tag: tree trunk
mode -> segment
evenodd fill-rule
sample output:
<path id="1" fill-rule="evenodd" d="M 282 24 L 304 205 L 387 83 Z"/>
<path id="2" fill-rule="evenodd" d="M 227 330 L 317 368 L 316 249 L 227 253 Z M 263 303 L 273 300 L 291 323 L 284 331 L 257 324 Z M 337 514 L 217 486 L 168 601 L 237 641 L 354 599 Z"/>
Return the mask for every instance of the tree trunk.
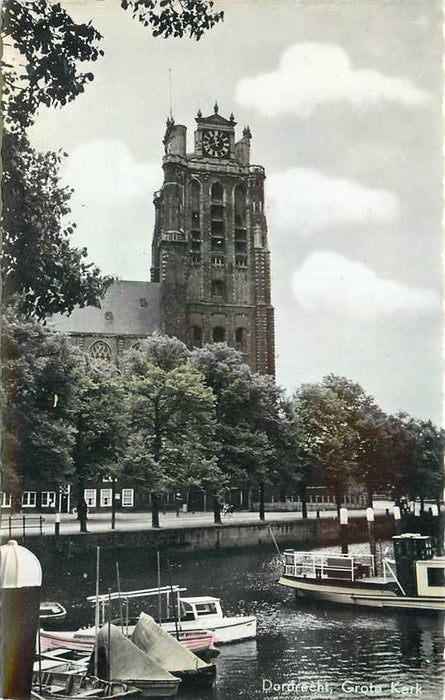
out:
<path id="1" fill-rule="evenodd" d="M 307 519 L 308 515 L 307 508 L 307 497 L 306 486 L 302 486 L 299 493 L 301 501 L 302 507 L 302 517 L 303 519 Z"/>
<path id="2" fill-rule="evenodd" d="M 261 481 L 259 485 L 259 517 L 261 521 L 265 521 L 265 486 L 264 481 Z"/>
<path id="3" fill-rule="evenodd" d="M 373 508 L 373 490 L 370 488 L 368 488 L 367 491 L 367 507 L 369 507 Z"/>
<path id="4" fill-rule="evenodd" d="M 152 493 L 152 527 L 154 528 L 158 528 L 160 527 L 159 518 L 159 498 L 158 494 L 154 493 Z"/>
<path id="5" fill-rule="evenodd" d="M 212 494 L 213 498 L 213 502 L 214 522 L 216 524 L 221 524 L 221 512 L 220 503 L 217 495 L 215 492 Z"/>
<path id="6" fill-rule="evenodd" d="M 20 513 L 22 504 L 22 492 L 20 491 L 18 492 L 16 491 L 11 494 L 11 514 L 14 515 L 18 513 Z"/>
<path id="7" fill-rule="evenodd" d="M 83 475 L 78 475 L 78 484 L 77 507 L 77 518 L 80 524 L 80 533 L 87 533 L 87 505 L 84 498 L 84 480 Z"/>

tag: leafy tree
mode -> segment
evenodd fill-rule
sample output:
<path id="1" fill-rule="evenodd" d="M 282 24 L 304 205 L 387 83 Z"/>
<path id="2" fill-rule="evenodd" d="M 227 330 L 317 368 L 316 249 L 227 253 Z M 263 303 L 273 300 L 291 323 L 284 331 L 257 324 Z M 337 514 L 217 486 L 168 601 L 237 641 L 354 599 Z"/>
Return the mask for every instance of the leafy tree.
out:
<path id="1" fill-rule="evenodd" d="M 193 351 L 192 360 L 204 375 L 206 383 L 213 391 L 216 401 L 216 441 L 218 464 L 225 477 L 213 490 L 214 518 L 216 523 L 220 523 L 220 501 L 222 493 L 229 483 L 238 486 L 244 484 L 258 484 L 260 495 L 260 518 L 264 520 L 264 495 L 265 485 L 275 470 L 276 462 L 276 447 L 280 434 L 279 404 L 281 392 L 268 377 L 253 374 L 240 353 L 225 344 L 213 344 Z"/>
<path id="2" fill-rule="evenodd" d="M 343 500 L 343 494 L 353 478 L 353 468 L 357 435 L 349 422 L 349 407 L 332 389 L 322 384 L 304 384 L 293 398 L 293 418 L 289 434 L 295 450 L 296 477 L 300 482 L 300 493 L 305 511 L 306 489 L 309 485 L 324 485 L 334 492 L 338 510 Z"/>
<path id="3" fill-rule="evenodd" d="M 19 0 L 7 0 L 3 5 L 1 34 L 5 49 L 2 65 L 3 77 L 3 105 L 5 125 L 8 131 L 21 130 L 30 126 L 40 105 L 59 107 L 74 99 L 83 92 L 86 84 L 94 79 L 90 71 L 83 72 L 78 70 L 78 62 L 96 61 L 104 52 L 97 46 L 102 36 L 90 24 L 76 24 L 59 3 L 53 3 L 46 0 L 32 0 L 26 3 Z"/>
<path id="4" fill-rule="evenodd" d="M 86 261 L 87 250 L 73 247 L 70 240 L 76 224 L 63 224 L 64 218 L 70 212 L 69 205 L 72 189 L 61 186 L 58 172 L 61 156 L 54 153 L 39 153 L 30 146 L 26 136 L 14 134 L 5 139 L 3 151 L 6 168 L 3 180 L 3 211 L 2 224 L 4 231 L 2 257 L 3 281 L 3 300 L 6 305 L 15 299 L 19 313 L 42 320 L 46 315 L 59 312 L 70 313 L 76 306 L 99 305 L 99 301 L 112 281 L 112 277 L 101 277 L 99 269 Z"/>
<path id="5" fill-rule="evenodd" d="M 19 505 L 23 485 L 38 485 L 45 481 L 56 484 L 69 480 L 73 472 L 73 459 L 72 452 L 75 442 L 75 429 L 71 421 L 70 408 L 75 398 L 75 376 L 77 364 L 76 354 L 67 338 L 59 334 L 53 334 L 34 321 L 20 318 L 9 312 L 3 319 L 2 349 L 3 353 L 3 368 L 2 373 L 4 398 L 2 416 L 3 433 L 2 456 L 2 468 L 3 487 L 11 491 L 15 510 Z"/>
<path id="6" fill-rule="evenodd" d="M 354 466 L 355 476 L 358 482 L 366 488 L 368 506 L 373 506 L 373 492 L 388 487 L 388 475 L 386 462 L 388 443 L 388 437 L 387 416 L 378 406 L 373 398 L 365 392 L 359 384 L 348 379 L 331 374 L 323 379 L 323 385 L 331 389 L 343 403 L 347 410 L 347 423 L 355 434 L 354 455 Z"/>
<path id="7" fill-rule="evenodd" d="M 128 423 L 125 409 L 125 389 L 119 369 L 109 363 L 93 360 L 83 353 L 78 356 L 76 372 L 76 388 L 75 399 L 70 411 L 72 424 L 75 431 L 75 441 L 72 452 L 73 472 L 77 492 L 78 516 L 82 533 L 87 531 L 87 506 L 84 499 L 84 490 L 88 481 L 104 475 L 116 478 L 122 473 L 125 445 L 128 432 Z"/>
<path id="8" fill-rule="evenodd" d="M 388 467 L 392 478 L 393 490 L 396 502 L 403 496 L 408 496 L 409 500 L 421 499 L 422 511 L 425 498 L 433 498 L 440 501 L 444 483 L 443 462 L 445 439 L 445 432 L 438 428 L 430 421 L 416 420 L 403 412 L 388 418 L 388 429 L 390 436 L 388 447 Z"/>
<path id="9" fill-rule="evenodd" d="M 214 398 L 211 390 L 205 386 L 202 374 L 187 360 L 188 350 L 179 340 L 152 336 L 143 342 L 139 350 L 130 350 L 124 362 L 124 372 L 128 393 L 129 437 L 126 455 L 127 473 L 152 492 L 152 527 L 159 527 L 159 495 L 182 485 L 198 483 L 205 478 L 214 478 L 216 466 L 212 457 L 214 426 Z"/>

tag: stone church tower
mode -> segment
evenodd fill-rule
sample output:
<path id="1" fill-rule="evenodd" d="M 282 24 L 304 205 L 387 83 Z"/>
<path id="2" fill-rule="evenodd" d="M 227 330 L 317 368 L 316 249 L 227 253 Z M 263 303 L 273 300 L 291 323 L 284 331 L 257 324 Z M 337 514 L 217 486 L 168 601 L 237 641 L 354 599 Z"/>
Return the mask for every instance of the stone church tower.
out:
<path id="1" fill-rule="evenodd" d="M 274 376 L 274 314 L 270 296 L 270 256 L 268 248 L 266 218 L 264 212 L 264 167 L 250 164 L 250 130 L 246 126 L 239 141 L 235 140 L 235 123 L 233 113 L 228 120 L 220 115 L 216 103 L 214 113 L 206 118 L 198 111 L 193 153 L 186 153 L 186 127 L 168 119 L 164 140 L 165 154 L 163 161 L 164 184 L 154 197 L 156 217 L 152 246 L 151 282 L 160 284 L 160 332 L 179 337 L 191 346 L 224 341 L 243 352 L 255 371 Z"/>

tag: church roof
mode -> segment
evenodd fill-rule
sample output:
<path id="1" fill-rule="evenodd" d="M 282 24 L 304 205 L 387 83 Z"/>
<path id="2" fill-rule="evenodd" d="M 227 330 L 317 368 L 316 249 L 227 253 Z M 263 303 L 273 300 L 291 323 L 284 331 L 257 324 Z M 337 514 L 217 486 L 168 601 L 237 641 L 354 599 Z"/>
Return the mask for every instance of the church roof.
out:
<path id="1" fill-rule="evenodd" d="M 227 119 L 218 114 L 213 114 L 207 117 L 196 117 L 195 119 L 198 124 L 213 125 L 222 125 L 227 126 L 234 127 L 236 123 L 232 120 Z"/>
<path id="2" fill-rule="evenodd" d="M 74 310 L 70 316 L 54 315 L 48 322 L 49 327 L 61 332 L 72 334 L 117 335 L 141 336 L 150 334 L 159 329 L 159 310 L 160 288 L 159 283 L 120 280 L 113 283 L 107 291 L 100 308 L 90 306 L 82 309 L 78 308 Z"/>

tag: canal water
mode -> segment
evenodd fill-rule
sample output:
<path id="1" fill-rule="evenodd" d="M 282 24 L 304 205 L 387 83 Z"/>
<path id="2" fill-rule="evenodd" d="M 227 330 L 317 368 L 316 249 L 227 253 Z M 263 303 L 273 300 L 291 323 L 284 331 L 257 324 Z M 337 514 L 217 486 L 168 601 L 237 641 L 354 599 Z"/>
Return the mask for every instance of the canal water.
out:
<path id="1" fill-rule="evenodd" d="M 440 700 L 444 697 L 443 618 L 439 615 L 361 610 L 296 601 L 292 592 L 276 584 L 282 566 L 276 551 L 262 549 L 231 552 L 197 552 L 180 555 L 171 552 L 168 567 L 166 555 L 162 554 L 162 585 L 178 584 L 187 588 L 187 595 L 213 595 L 221 598 L 225 614 L 254 614 L 258 620 L 258 636 L 256 640 L 223 646 L 217 660 L 217 680 L 213 689 L 178 694 L 178 699 L 199 700 L 281 700 L 330 698 L 334 700 L 342 699 L 419 697 L 423 700 Z M 65 627 L 72 630 L 93 622 L 93 609 L 84 599 L 95 591 L 95 560 L 92 556 L 71 560 L 68 556 L 52 574 L 44 572 L 44 598 L 62 601 L 69 611 Z M 136 550 L 118 554 L 122 591 L 157 586 L 156 554 Z M 101 562 L 100 593 L 117 590 L 115 557 L 103 554 Z M 368 552 L 366 545 L 353 545 L 352 551 Z M 131 610 L 138 613 L 143 606 Z"/>

